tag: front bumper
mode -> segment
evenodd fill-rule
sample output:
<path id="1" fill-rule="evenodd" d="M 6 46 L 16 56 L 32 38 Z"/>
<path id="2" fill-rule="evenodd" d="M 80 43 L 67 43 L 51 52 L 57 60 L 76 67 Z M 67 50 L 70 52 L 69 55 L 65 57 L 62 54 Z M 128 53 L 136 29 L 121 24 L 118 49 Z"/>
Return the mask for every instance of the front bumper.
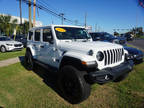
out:
<path id="1" fill-rule="evenodd" d="M 130 60 L 128 61 L 127 61 L 115 67 L 109 68 L 105 68 L 105 69 L 93 72 L 90 72 L 88 75 L 88 80 L 92 83 L 97 83 L 102 84 L 106 83 L 110 81 L 114 81 L 115 80 L 121 76 L 122 76 L 129 73 L 133 68 L 133 62 L 134 61 Z"/>
<path id="2" fill-rule="evenodd" d="M 8 52 L 9 51 L 13 51 L 22 50 L 23 48 L 23 46 L 19 47 L 10 47 L 12 46 L 6 48 Z"/>

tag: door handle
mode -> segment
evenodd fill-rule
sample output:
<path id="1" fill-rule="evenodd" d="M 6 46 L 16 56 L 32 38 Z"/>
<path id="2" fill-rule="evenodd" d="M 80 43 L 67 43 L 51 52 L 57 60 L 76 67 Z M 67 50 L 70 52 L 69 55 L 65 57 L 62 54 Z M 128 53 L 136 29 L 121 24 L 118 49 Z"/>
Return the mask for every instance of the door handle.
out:
<path id="1" fill-rule="evenodd" d="M 39 47 L 44 48 L 44 46 L 42 45 Z"/>

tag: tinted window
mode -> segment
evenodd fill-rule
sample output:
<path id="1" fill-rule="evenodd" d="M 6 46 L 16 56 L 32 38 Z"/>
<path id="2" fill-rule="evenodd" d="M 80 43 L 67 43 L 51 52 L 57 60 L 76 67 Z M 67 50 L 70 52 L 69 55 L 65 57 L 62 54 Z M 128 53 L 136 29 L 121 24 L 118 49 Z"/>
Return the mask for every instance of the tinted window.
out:
<path id="1" fill-rule="evenodd" d="M 48 29 L 43 29 L 43 41 L 45 42 L 49 42 L 50 39 L 52 39 L 52 34 L 51 29 L 50 29 L 46 28 Z"/>
<path id="2" fill-rule="evenodd" d="M 98 40 L 98 38 L 101 39 L 101 35 L 98 33 L 90 33 L 91 36 L 94 41 Z"/>
<path id="3" fill-rule="evenodd" d="M 29 40 L 32 40 L 33 32 L 29 31 Z"/>
<path id="4" fill-rule="evenodd" d="M 3 38 L 1 36 L 0 41 L 3 41 Z"/>
<path id="5" fill-rule="evenodd" d="M 40 30 L 35 30 L 35 41 L 40 41 Z"/>
<path id="6" fill-rule="evenodd" d="M 80 28 L 68 27 L 55 27 L 55 30 L 57 38 L 61 40 L 66 39 L 90 39 L 91 37 L 84 28 Z"/>
<path id="7" fill-rule="evenodd" d="M 11 41 L 12 39 L 8 37 L 0 37 L 0 41 Z"/>

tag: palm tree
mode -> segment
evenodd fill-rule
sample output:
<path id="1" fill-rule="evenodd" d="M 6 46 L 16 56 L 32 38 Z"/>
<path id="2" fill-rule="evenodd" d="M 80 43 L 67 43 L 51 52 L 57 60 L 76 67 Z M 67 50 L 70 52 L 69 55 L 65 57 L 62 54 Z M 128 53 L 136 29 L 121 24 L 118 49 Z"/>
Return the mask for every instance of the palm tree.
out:
<path id="1" fill-rule="evenodd" d="M 11 16 L 7 15 L 8 16 L 4 15 L 0 15 L 0 28 L 3 34 L 8 35 L 6 36 L 10 36 L 13 32 L 16 27 L 17 19 L 14 19 L 12 20 Z"/>
<path id="2" fill-rule="evenodd" d="M 29 22 L 27 21 L 25 21 L 23 25 L 23 34 L 27 34 L 29 30 Z"/>

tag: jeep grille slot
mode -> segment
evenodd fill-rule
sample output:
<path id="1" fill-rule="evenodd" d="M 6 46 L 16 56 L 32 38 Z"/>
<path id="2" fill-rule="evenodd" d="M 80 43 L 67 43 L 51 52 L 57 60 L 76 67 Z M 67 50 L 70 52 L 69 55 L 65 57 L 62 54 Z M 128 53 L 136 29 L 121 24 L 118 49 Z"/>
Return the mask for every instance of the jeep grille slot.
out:
<path id="1" fill-rule="evenodd" d="M 104 64 L 105 66 L 108 65 L 116 63 L 121 61 L 122 59 L 123 53 L 123 51 L 124 53 L 123 48 L 119 49 L 115 49 L 107 50 L 104 51 Z"/>

